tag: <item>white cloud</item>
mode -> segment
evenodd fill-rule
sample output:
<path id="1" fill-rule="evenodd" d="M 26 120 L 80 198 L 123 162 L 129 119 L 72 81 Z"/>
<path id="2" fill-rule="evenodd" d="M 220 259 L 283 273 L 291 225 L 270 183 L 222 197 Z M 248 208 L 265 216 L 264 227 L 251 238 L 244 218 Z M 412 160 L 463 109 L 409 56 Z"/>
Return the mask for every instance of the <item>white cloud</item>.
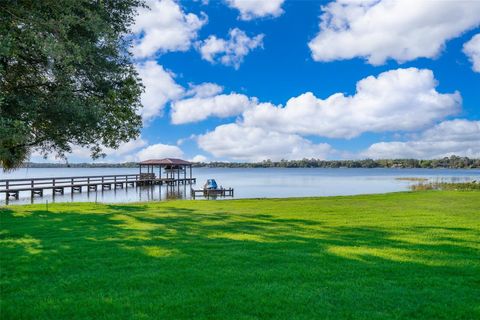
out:
<path id="1" fill-rule="evenodd" d="M 145 87 L 145 92 L 141 95 L 141 100 L 143 107 L 140 112 L 144 121 L 147 121 L 162 114 L 164 106 L 169 102 L 182 96 L 184 89 L 175 82 L 173 73 L 167 71 L 160 65 L 159 65 L 154 61 L 148 61 L 136 65 L 137 70 L 142 81 Z"/>
<path id="2" fill-rule="evenodd" d="M 137 152 L 136 157 L 139 161 L 142 161 L 150 159 L 173 158 L 182 158 L 184 155 L 183 151 L 179 147 L 174 145 L 158 144 L 153 144 Z"/>
<path id="3" fill-rule="evenodd" d="M 46 154 L 46 155 L 42 153 L 38 150 L 33 150 L 30 155 L 28 161 L 31 162 L 39 163 L 56 162 L 65 162 L 61 159 L 57 158 L 55 154 L 51 153 Z"/>
<path id="4" fill-rule="evenodd" d="M 282 4 L 283 4 L 285 0 L 225 0 L 228 5 L 229 6 L 236 9 L 240 11 L 240 18 L 243 20 L 251 20 L 255 18 L 268 17 L 277 17 L 283 14 Z"/>
<path id="5" fill-rule="evenodd" d="M 208 5 L 209 4 L 209 0 L 192 0 L 195 2 L 199 2 L 203 5 Z"/>
<path id="6" fill-rule="evenodd" d="M 260 161 L 268 159 L 274 160 L 289 159 L 316 158 L 325 158 L 332 149 L 328 144 L 315 144 L 297 135 L 291 134 L 286 134 L 267 130 L 260 128 L 248 127 L 233 123 L 216 127 L 214 131 L 202 135 L 197 138 L 199 147 L 219 158 L 229 158 L 242 161 Z"/>
<path id="7" fill-rule="evenodd" d="M 224 88 L 214 83 L 201 83 L 203 84 L 195 85 L 191 85 L 191 86 L 187 93 L 187 96 L 194 96 L 200 98 L 210 97 L 218 94 L 222 92 Z"/>
<path id="8" fill-rule="evenodd" d="M 376 65 L 383 64 L 389 57 L 401 63 L 421 57 L 434 58 L 441 52 L 447 40 L 457 37 L 466 31 L 480 25 L 480 1 L 438 1 L 416 0 L 368 0 L 362 1 L 338 0 L 322 7 L 324 12 L 321 16 L 320 31 L 309 44 L 314 60 L 321 61 L 328 61 L 361 57 L 367 59 L 370 64 Z"/>
<path id="9" fill-rule="evenodd" d="M 459 111 L 461 106 L 461 97 L 459 93 L 441 94 L 435 90 L 437 83 L 432 72 L 425 69 L 410 68 L 393 70 L 382 73 L 377 77 L 371 76 L 363 79 L 357 83 L 355 96 L 346 96 L 341 93 L 334 94 L 324 100 L 316 97 L 312 93 L 308 92 L 289 100 L 285 107 L 265 104 L 249 109 L 243 114 L 244 124 L 248 126 L 259 127 L 281 132 L 337 138 L 353 138 L 364 132 L 404 131 L 418 130 Z"/>
<path id="10" fill-rule="evenodd" d="M 475 158 L 480 158 L 480 121 L 473 121 L 457 119 L 458 120 L 445 121 L 423 132 L 419 138 L 404 142 L 397 141 L 391 142 L 382 142 L 371 145 L 366 151 L 361 156 L 375 158 L 420 158 L 424 159 L 431 158 L 440 158 L 453 155 Z"/>
<path id="11" fill-rule="evenodd" d="M 106 156 L 95 161 L 96 162 L 119 162 L 136 161 L 132 153 L 146 145 L 147 145 L 147 141 L 140 137 L 139 138 L 131 140 L 127 142 L 121 143 L 117 149 L 103 147 L 103 152 Z M 83 147 L 76 145 L 71 145 L 71 152 L 65 155 L 69 162 L 94 162 L 91 158 L 91 152 L 89 148 Z M 54 154 L 48 154 L 46 160 L 40 152 L 34 151 L 31 156 L 31 161 L 36 162 L 63 162 L 64 159 L 59 158 Z"/>
<path id="12" fill-rule="evenodd" d="M 125 143 L 120 144 L 120 145 L 117 149 L 107 148 L 104 151 L 107 156 L 115 156 L 117 157 L 122 156 L 126 157 L 130 156 L 132 152 L 147 145 L 147 141 L 140 137 L 140 138 L 135 139 Z"/>
<path id="13" fill-rule="evenodd" d="M 257 99 L 247 97 L 246 95 L 234 93 L 226 94 L 218 94 L 222 88 L 211 83 L 207 83 L 194 87 L 190 90 L 195 96 L 172 103 L 172 109 L 171 118 L 173 124 L 181 124 L 200 121 L 212 116 L 223 118 L 240 114 L 247 109 L 252 107 L 257 104 Z"/>
<path id="14" fill-rule="evenodd" d="M 195 156 L 189 161 L 194 162 L 207 162 L 208 158 L 203 155 L 197 155 Z"/>
<path id="15" fill-rule="evenodd" d="M 206 15 L 202 13 L 201 17 L 191 13 L 186 13 L 180 8 L 179 4 L 172 0 L 150 0 L 146 3 L 149 8 L 143 8 L 139 10 L 137 18 L 132 30 L 133 33 L 139 35 L 133 50 L 134 57 L 141 58 L 150 57 L 158 52 L 162 53 L 170 51 L 185 51 L 189 49 L 192 43 L 197 37 L 198 30 L 208 21 Z"/>
<path id="16" fill-rule="evenodd" d="M 263 46 L 263 42 L 264 34 L 260 34 L 251 38 L 247 36 L 245 32 L 237 28 L 229 30 L 229 37 L 227 40 L 218 38 L 212 34 L 205 40 L 198 43 L 199 50 L 203 59 L 213 63 L 218 62 L 228 66 L 232 66 L 237 70 L 247 54 L 255 48 Z"/>
<path id="17" fill-rule="evenodd" d="M 472 69 L 476 72 L 480 72 L 480 34 L 476 34 L 478 35 L 473 36 L 471 40 L 464 44 L 463 49 L 464 53 L 468 56 L 473 65 L 472 64 Z"/>

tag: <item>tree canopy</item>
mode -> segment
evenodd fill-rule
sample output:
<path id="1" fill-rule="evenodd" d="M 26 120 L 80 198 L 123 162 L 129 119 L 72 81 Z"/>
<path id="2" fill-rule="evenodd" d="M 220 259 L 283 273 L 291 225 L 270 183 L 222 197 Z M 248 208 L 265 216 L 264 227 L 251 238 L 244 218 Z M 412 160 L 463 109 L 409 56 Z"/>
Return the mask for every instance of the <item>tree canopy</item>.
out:
<path id="1" fill-rule="evenodd" d="M 102 147 L 116 148 L 121 143 L 137 137 L 142 123 L 137 111 L 141 107 L 140 98 L 143 87 L 135 69 L 129 52 L 130 40 L 128 34 L 135 17 L 137 7 L 144 6 L 143 0 L 1 0 L 0 5 L 0 163 L 4 169 L 16 168 L 26 160 L 34 150 L 44 155 L 53 153 L 61 157 L 68 153 L 74 145 L 90 148 L 92 159 L 102 156 Z"/>

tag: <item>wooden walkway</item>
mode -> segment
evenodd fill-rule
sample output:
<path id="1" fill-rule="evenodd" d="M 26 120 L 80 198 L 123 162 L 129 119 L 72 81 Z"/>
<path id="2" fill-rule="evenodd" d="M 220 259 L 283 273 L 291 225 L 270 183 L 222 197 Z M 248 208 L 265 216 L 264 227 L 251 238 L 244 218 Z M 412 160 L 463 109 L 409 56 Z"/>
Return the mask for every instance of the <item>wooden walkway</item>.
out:
<path id="1" fill-rule="evenodd" d="M 65 189 L 70 189 L 71 193 L 87 191 L 88 192 L 100 190 L 108 190 L 122 188 L 130 186 L 162 185 L 165 184 L 170 185 L 191 184 L 196 182 L 196 178 L 157 178 L 152 174 L 130 174 L 126 175 L 85 176 L 67 177 L 40 178 L 12 179 L 0 180 L 0 193 L 4 193 L 7 201 L 11 198 L 18 199 L 20 192 L 30 192 L 31 197 L 39 196 L 43 196 L 45 190 L 52 190 L 52 194 L 64 194 Z"/>
<path id="2" fill-rule="evenodd" d="M 212 197 L 221 196 L 223 197 L 228 196 L 233 197 L 234 195 L 234 189 L 232 188 L 209 189 L 197 189 L 197 190 L 192 188 L 191 191 L 191 195 L 192 199 L 194 199 L 198 196 L 202 196 L 208 198 Z"/>

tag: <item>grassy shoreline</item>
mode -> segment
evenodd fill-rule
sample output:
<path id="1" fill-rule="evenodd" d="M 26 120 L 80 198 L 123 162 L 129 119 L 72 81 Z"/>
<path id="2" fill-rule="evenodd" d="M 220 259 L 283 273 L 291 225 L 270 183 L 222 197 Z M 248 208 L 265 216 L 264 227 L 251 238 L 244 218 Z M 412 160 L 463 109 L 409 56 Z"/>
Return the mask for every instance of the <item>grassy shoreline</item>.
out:
<path id="1" fill-rule="evenodd" d="M 437 319 L 472 319 L 480 317 L 480 193 L 475 191 L 427 191 L 369 195 L 312 198 L 246 199 L 215 201 L 173 201 L 153 203 L 119 204 L 66 203 L 49 205 L 49 211 L 42 205 L 11 206 L 0 208 L 0 262 L 1 314 L 3 319 L 158 319 L 308 319 L 315 318 L 396 319 L 400 318 Z"/>

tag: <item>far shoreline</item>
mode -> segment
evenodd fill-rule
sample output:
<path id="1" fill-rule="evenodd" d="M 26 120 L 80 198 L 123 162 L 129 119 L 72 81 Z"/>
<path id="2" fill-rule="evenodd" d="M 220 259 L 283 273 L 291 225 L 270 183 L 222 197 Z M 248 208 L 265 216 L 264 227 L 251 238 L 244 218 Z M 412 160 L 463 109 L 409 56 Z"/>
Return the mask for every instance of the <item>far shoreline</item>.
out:
<path id="1" fill-rule="evenodd" d="M 230 162 L 222 161 L 200 162 L 192 162 L 194 168 L 276 168 L 317 168 L 340 169 L 355 168 L 372 169 L 376 168 L 395 169 L 480 169 L 480 159 L 464 157 L 453 156 L 436 159 L 369 159 L 347 160 L 328 160 L 316 159 L 282 160 L 279 161 L 265 160 L 258 162 Z M 29 162 L 24 164 L 20 167 L 25 169 L 34 168 L 138 168 L 138 162 L 124 162 L 120 163 L 116 162 L 80 163 L 47 163 Z"/>

